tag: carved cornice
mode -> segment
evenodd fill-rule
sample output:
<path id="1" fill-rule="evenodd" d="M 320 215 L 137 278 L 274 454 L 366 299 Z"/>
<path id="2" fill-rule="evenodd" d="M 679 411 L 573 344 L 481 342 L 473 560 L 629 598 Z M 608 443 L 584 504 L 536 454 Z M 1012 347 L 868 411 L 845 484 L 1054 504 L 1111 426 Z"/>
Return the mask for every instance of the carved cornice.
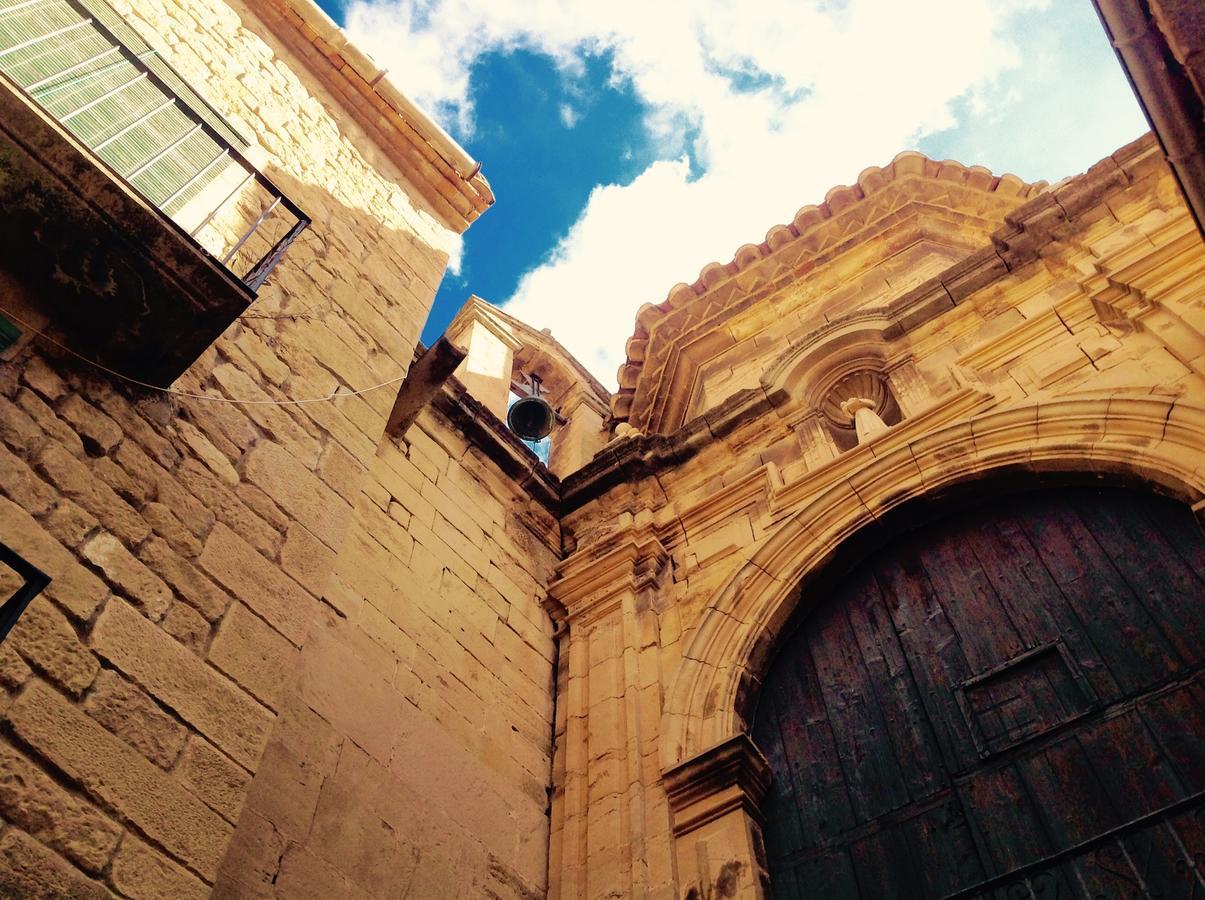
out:
<path id="1" fill-rule="evenodd" d="M 446 418 L 459 433 L 476 447 L 518 488 L 556 517 L 560 508 L 560 482 L 501 420 L 474 398 L 455 377 L 451 377 L 431 400 L 430 407 Z"/>
<path id="2" fill-rule="evenodd" d="M 758 501 L 772 497 L 782 481 L 777 468 L 773 463 L 766 463 L 709 495 L 705 502 L 697 504 L 678 513 L 678 519 L 685 533 L 689 535 L 704 531 L 731 518 L 734 514 Z"/>
<path id="3" fill-rule="evenodd" d="M 1110 193 L 1128 187 L 1134 174 L 1159 161 L 1153 138 L 1148 135 L 1117 151 L 1081 175 L 1047 191 L 1027 194 L 1029 201 L 1019 206 L 1023 196 L 999 216 L 1006 223 L 991 234 L 990 243 L 927 281 L 890 302 L 883 309 L 888 319 L 905 334 L 955 306 L 968 296 L 1038 258 L 1042 249 L 1058 236 L 1078 229 Z M 679 285 L 659 307 L 645 306 L 638 315 L 636 332 L 629 342 L 629 359 L 620 372 L 620 391 L 611 399 L 615 418 L 656 432 L 669 420 L 643 421 L 653 415 L 653 393 L 680 392 L 693 374 L 676 372 L 679 367 L 696 365 L 685 351 L 682 336 L 668 337 L 676 327 L 666 327 L 682 315 L 698 316 L 697 305 L 717 304 L 716 316 L 726 307 L 720 295 L 732 295 L 727 303 L 762 300 L 811 271 L 812 265 L 793 266 L 771 290 L 756 287 L 744 270 L 773 262 L 778 251 L 792 243 L 788 237 L 748 251 L 744 247 L 729 267 L 708 266 L 694 286 Z M 832 215 L 813 220 L 812 226 L 840 228 L 840 224 L 820 224 L 833 221 Z M 672 385 L 659 384 L 673 372 Z M 639 415 L 632 414 L 637 402 L 641 408 Z"/>
<path id="4" fill-rule="evenodd" d="M 1119 150 L 1085 173 L 1050 191 L 1008 216 L 1008 224 L 993 235 L 993 243 L 878 309 L 853 313 L 820 326 L 783 354 L 762 386 L 742 391 L 668 435 L 641 435 L 614 442 L 594 457 L 591 462 L 562 482 L 563 511 L 576 509 L 620 483 L 643 478 L 687 460 L 718 438 L 791 399 L 782 375 L 791 369 L 790 358 L 845 330 L 878 330 L 887 367 L 900 361 L 891 345 L 903 336 L 957 306 L 969 296 L 1038 258 L 1041 248 L 1082 226 L 1079 219 L 1117 190 L 1129 184 L 1131 175 L 1159 162 L 1154 138 L 1148 135 Z M 1008 352 L 1009 340 L 972 349 L 967 356 L 978 368 Z M 1065 316 L 1067 303 L 1078 304 L 1084 293 L 1073 287 L 1074 295 L 1057 308 Z M 1177 236 L 1166 252 L 1182 252 L 1183 236 Z M 1097 293 L 1110 287 L 1110 276 L 1102 276 Z M 1020 327 L 1041 330 L 1049 323 L 1041 321 Z M 897 427 L 908 428 L 910 419 Z"/>
<path id="5" fill-rule="evenodd" d="M 770 498 L 770 509 L 775 512 L 793 508 L 828 485 L 842 481 L 856 481 L 870 459 L 886 458 L 928 433 L 949 425 L 966 420 L 991 408 L 996 401 L 990 393 L 971 387 L 964 387 L 944 396 L 926 409 L 900 422 L 868 442 L 842 454 L 830 462 L 808 472 L 801 477 L 781 486 Z"/>
<path id="6" fill-rule="evenodd" d="M 680 837 L 734 810 L 742 809 L 759 823 L 763 821 L 759 807 L 773 777 L 769 765 L 750 737 L 739 734 L 664 772 L 662 778 L 670 806 L 674 836 Z"/>
<path id="7" fill-rule="evenodd" d="M 1066 335 L 1067 329 L 1055 306 L 1024 321 L 1008 331 L 976 346 L 958 358 L 958 365 L 980 372 L 999 368 L 1008 362 L 1041 347 L 1047 339 L 1060 338 Z"/>
<path id="8" fill-rule="evenodd" d="M 766 369 L 760 382 L 768 391 L 785 385 L 791 372 L 797 368 L 799 360 L 829 342 L 838 341 L 847 336 L 861 339 L 862 343 L 873 343 L 881 357 L 888 344 L 903 334 L 903 330 L 893 318 L 889 309 L 884 307 L 870 307 L 853 311 L 834 317 L 801 336 L 794 338 Z M 891 364 L 884 362 L 885 367 L 889 368 Z"/>
<path id="9" fill-rule="evenodd" d="M 594 456 L 590 463 L 568 476 L 563 483 L 563 512 L 571 512 L 620 483 L 641 479 L 691 458 L 717 438 L 728 434 L 744 422 L 754 419 L 773 408 L 774 404 L 760 387 L 739 392 L 712 410 L 696 418 L 670 436 L 654 435 L 637 435 L 614 441 Z"/>
<path id="10" fill-rule="evenodd" d="M 770 284 L 786 284 L 865 240 L 869 231 L 881 232 L 898 225 L 905 210 L 909 216 L 931 206 L 936 217 L 957 221 L 986 237 L 1008 212 L 1044 188 L 1044 183 L 1029 186 L 1013 175 L 995 176 L 982 167 L 966 167 L 952 161 L 937 162 L 914 152 L 904 152 L 885 168 L 872 167 L 862 172 L 856 185 L 832 188 L 821 206 L 804 206 L 791 224 L 772 227 L 762 244 L 742 246 L 728 265 L 713 263 L 704 267 L 694 285 L 677 284 L 660 305 L 645 304 L 637 314 L 636 329 L 627 346 L 627 359 L 618 376 L 621 391 L 612 399 L 615 418 L 626 421 L 633 407 L 633 396 L 642 393 L 636 383 L 648 380 L 643 369 L 660 376 L 681 346 L 729 307 Z M 677 336 L 668 342 L 663 336 L 669 322 L 677 322 Z M 638 427 L 645 424 L 643 413 L 632 420 Z"/>
<path id="11" fill-rule="evenodd" d="M 899 466 L 911 466 L 910 444 L 932 431 L 966 420 L 991 408 L 996 402 L 992 395 L 975 387 L 965 386 L 950 393 L 863 444 L 789 482 L 784 481 L 777 466 L 770 461 L 710 494 L 703 500 L 686 507 L 675 506 L 673 524 L 678 527 L 657 535 L 657 547 L 663 552 L 674 552 L 683 536 L 689 540 L 731 520 L 733 514 L 753 505 L 763 505 L 771 520 L 777 520 L 833 483 L 848 482 L 858 490 L 863 472 L 871 461 L 885 457 L 895 457 Z M 597 579 L 596 584 L 611 584 L 617 576 L 607 569 L 623 546 L 616 544 L 617 536 L 611 535 L 595 544 L 584 547 L 565 563 L 574 562 L 574 571 L 583 573 L 574 584 L 589 584 L 591 578 Z M 681 460 L 671 456 L 657 456 L 655 452 L 646 457 L 633 457 L 628 464 L 634 467 L 649 466 L 654 471 L 662 466 L 672 466 Z M 569 508 L 584 502 L 580 488 L 569 485 L 564 508 Z M 600 559 L 596 570 L 581 569 L 583 561 Z M 860 504 L 856 493 L 850 498 Z"/>
<path id="12" fill-rule="evenodd" d="M 1178 283 L 1195 284 L 1205 261 L 1200 238 L 1190 219 L 1171 219 L 1166 225 L 1149 236 L 1154 246 L 1147 242 L 1137 242 L 1116 253 L 1096 261 L 1097 274 L 1085 280 L 1084 286 L 1098 315 L 1105 324 L 1124 330 L 1132 328 L 1133 324 L 1156 307 L 1151 295 L 1169 293 L 1166 282 L 1171 279 Z M 1190 258 L 1196 256 L 1195 264 Z"/>
<path id="13" fill-rule="evenodd" d="M 460 234 L 494 202 L 494 196 L 478 164 L 440 126 L 412 102 L 364 52 L 357 48 L 313 0 L 251 0 L 250 7 L 289 49 L 299 56 L 342 106 L 416 185 L 446 225 Z"/>
<path id="14" fill-rule="evenodd" d="M 601 541 L 571 555 L 561 565 L 558 577 L 548 588 L 549 601 L 559 606 L 570 625 L 588 625 L 618 608 L 624 596 L 653 588 L 670 557 L 650 522 L 612 534 Z"/>
<path id="15" fill-rule="evenodd" d="M 479 323 L 513 353 L 521 348 L 523 344 L 506 322 L 498 315 L 499 311 L 490 304 L 475 295 L 468 299 L 445 330 L 445 334 L 455 343 L 459 343 L 460 337 L 471 328 L 474 323 Z"/>

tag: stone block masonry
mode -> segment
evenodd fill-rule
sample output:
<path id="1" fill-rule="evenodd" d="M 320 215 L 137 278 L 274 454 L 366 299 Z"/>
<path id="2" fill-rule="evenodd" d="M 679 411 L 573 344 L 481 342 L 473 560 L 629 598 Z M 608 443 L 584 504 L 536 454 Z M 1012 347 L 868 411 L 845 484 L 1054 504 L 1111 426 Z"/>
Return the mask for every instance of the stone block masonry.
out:
<path id="1" fill-rule="evenodd" d="M 526 502 L 496 466 L 477 464 L 449 421 L 424 418 L 422 448 L 381 441 L 394 391 L 350 392 L 404 375 L 462 221 L 450 223 L 430 202 L 427 169 L 399 170 L 297 51 L 277 3 L 213 0 L 114 0 L 115 9 L 256 146 L 260 167 L 314 220 L 249 308 L 174 386 L 177 395 L 143 391 L 77 360 L 44 340 L 24 341 L 0 361 L 0 540 L 53 577 L 0 652 L 0 896 L 195 897 L 208 896 L 394 896 L 407 883 L 422 897 L 478 886 L 536 896 L 546 873 L 552 643 L 540 596 L 560 546 L 554 519 L 544 514 L 520 544 L 502 523 Z M 25 309 L 43 288 L 0 268 L 4 300 Z M 490 563 L 504 566 L 520 589 L 503 598 L 488 585 Z M 323 403 L 291 404 L 339 390 L 343 397 Z"/>
<path id="2" fill-rule="evenodd" d="M 461 383 L 447 383 L 401 435 L 384 433 L 396 392 L 361 389 L 404 376 L 457 234 L 488 201 L 484 181 L 441 154 L 419 117 L 384 103 L 368 64 L 306 0 L 112 0 L 116 9 L 250 140 L 261 169 L 314 220 L 252 304 L 166 393 L 141 389 L 28 335 L 0 356 L 0 539 L 53 578 L 0 649 L 0 897 L 253 898 L 764 896 L 759 807 L 768 765 L 744 732 L 766 662 L 816 574 L 858 537 L 889 526 L 898 505 L 998 472 L 1151 481 L 1201 512 L 1205 487 L 1205 336 L 1201 299 L 1205 252 L 1153 139 L 1142 139 L 1055 188 L 907 153 L 828 198 L 640 312 L 609 422 L 581 426 L 580 467 L 558 483 Z M 0 261 L 0 306 L 31 307 L 48 285 L 25 281 Z M 855 399 L 879 404 L 884 430 L 860 434 L 836 414 Z M 549 336 L 516 326 L 516 361 L 557 350 Z"/>
<path id="3" fill-rule="evenodd" d="M 559 531 L 550 515 L 534 515 L 536 502 L 464 440 L 443 416 L 427 410 L 401 440 L 386 439 L 371 463 L 319 615 L 300 651 L 298 691 L 285 694 L 277 725 L 251 790 L 235 840 L 218 882 L 219 893 L 231 896 L 295 889 L 302 872 L 352 896 L 543 896 L 546 888 L 554 659 L 551 622 L 541 606 L 547 581 L 559 555 Z M 545 523 L 512 533 L 517 520 Z"/>

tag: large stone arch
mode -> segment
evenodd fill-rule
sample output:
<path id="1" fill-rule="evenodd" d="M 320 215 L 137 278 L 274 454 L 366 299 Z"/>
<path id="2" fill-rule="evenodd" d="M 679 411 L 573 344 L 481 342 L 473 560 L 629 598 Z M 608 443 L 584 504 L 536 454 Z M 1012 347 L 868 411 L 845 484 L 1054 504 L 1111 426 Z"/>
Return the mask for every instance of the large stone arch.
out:
<path id="1" fill-rule="evenodd" d="M 1074 395 L 986 413 L 935 430 L 895 450 L 871 457 L 866 467 L 811 496 L 762 543 L 707 604 L 683 651 L 681 664 L 667 695 L 662 718 L 661 761 L 664 772 L 746 732 L 746 717 L 775 640 L 800 601 L 800 585 L 829 561 L 844 541 L 879 522 L 890 511 L 908 501 L 1011 469 L 1031 473 L 1075 472 L 1145 482 L 1190 503 L 1199 503 L 1205 494 L 1205 407 L 1186 399 L 1132 392 Z"/>

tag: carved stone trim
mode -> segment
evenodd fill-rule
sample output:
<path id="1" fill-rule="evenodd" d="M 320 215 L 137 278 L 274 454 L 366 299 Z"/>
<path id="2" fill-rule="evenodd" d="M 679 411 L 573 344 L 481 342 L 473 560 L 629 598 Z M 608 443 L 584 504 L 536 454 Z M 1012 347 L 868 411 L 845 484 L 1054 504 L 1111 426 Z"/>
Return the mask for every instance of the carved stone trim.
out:
<path id="1" fill-rule="evenodd" d="M 689 760 L 664 772 L 663 779 L 671 811 L 674 837 L 681 837 L 740 807 L 760 825 L 763 821 L 759 806 L 769 786 L 772 776 L 768 762 L 747 734 L 740 734 L 706 750 Z"/>
<path id="2" fill-rule="evenodd" d="M 636 527 L 614 535 L 571 556 L 562 564 L 558 579 L 549 586 L 548 601 L 561 607 L 569 624 L 588 624 L 617 608 L 625 593 L 642 591 L 654 587 L 658 577 L 669 559 L 670 554 L 650 527 Z"/>
<path id="3" fill-rule="evenodd" d="M 904 334 L 958 305 L 969 296 L 1037 259 L 1040 248 L 1053 238 L 1079 227 L 1081 216 L 1112 193 L 1129 185 L 1132 173 L 1159 156 L 1153 137 L 1146 135 L 1059 187 L 1026 193 L 1027 201 L 1005 216 L 1005 224 L 991 233 L 990 242 L 951 267 L 893 300 L 883 311 L 883 317 Z M 711 276 L 690 287 L 681 284 L 661 306 L 645 305 L 637 319 L 637 332 L 629 343 L 630 354 L 619 375 L 620 391 L 611 398 L 615 419 L 628 420 L 635 426 L 656 434 L 671 431 L 674 423 L 657 404 L 691 378 L 676 372 L 679 367 L 690 364 L 679 357 L 689 338 L 665 326 L 688 316 L 701 319 L 689 332 L 712 326 L 732 304 L 720 302 L 720 294 L 762 299 L 763 292 L 779 289 L 778 280 L 752 295 L 719 271 L 725 267 L 708 267 Z M 711 315 L 698 307 L 710 303 L 724 308 Z M 753 267 L 775 261 L 777 251 L 771 249 L 770 256 Z"/>
<path id="4" fill-rule="evenodd" d="M 503 344 L 512 353 L 522 348 L 523 342 L 514 335 L 506 323 L 501 322 L 494 309 L 478 297 L 470 297 L 446 330 L 446 335 L 453 343 L 459 343 L 462 339 L 462 335 L 466 334 L 473 323 L 479 323 Z"/>
<path id="5" fill-rule="evenodd" d="M 827 562 L 841 542 L 911 499 L 934 494 L 996 471 L 1113 473 L 1155 484 L 1190 503 L 1199 503 L 1205 491 L 1205 470 L 1201 465 L 1201 448 L 1205 446 L 1205 407 L 1182 399 L 1139 392 L 1088 393 L 1011 408 L 975 411 L 974 404 L 984 398 L 967 389 L 945 407 L 941 426 L 920 415 L 833 462 L 827 471 L 812 473 L 778 490 L 771 507 L 790 511 L 775 531 L 754 548 L 751 558 L 702 604 L 704 610 L 682 652 L 682 663 L 664 699 L 661 739 L 662 766 L 670 770 L 706 746 L 746 730 L 747 688 L 761 670 L 777 629 L 787 620 L 799 598 L 798 587 L 813 570 Z"/>
<path id="6" fill-rule="evenodd" d="M 677 285 L 661 305 L 645 304 L 638 313 L 635 332 L 627 345 L 627 358 L 619 373 L 620 392 L 612 398 L 616 419 L 631 417 L 633 426 L 661 431 L 661 421 L 646 422 L 656 404 L 654 383 L 676 367 L 677 350 L 713 328 L 715 320 L 730 309 L 792 280 L 801 272 L 817 268 L 884 226 L 906 206 L 919 211 L 937 208 L 984 237 L 1009 213 L 1043 189 L 1046 183 L 1027 185 L 1011 174 L 997 178 L 981 167 L 967 168 L 949 161 L 939 163 L 907 151 L 883 169 L 868 169 L 863 174 L 875 173 L 855 186 L 833 188 L 822 207 L 803 207 L 791 224 L 772 228 L 764 244 L 743 246 L 728 265 L 713 263 L 705 267 L 694 285 Z"/>

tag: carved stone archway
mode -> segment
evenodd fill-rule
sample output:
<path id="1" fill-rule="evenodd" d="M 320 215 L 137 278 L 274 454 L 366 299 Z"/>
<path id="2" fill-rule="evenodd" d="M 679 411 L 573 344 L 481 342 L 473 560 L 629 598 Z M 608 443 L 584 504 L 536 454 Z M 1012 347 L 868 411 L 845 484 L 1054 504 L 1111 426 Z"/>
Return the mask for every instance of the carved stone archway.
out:
<path id="1" fill-rule="evenodd" d="M 1205 485 L 1205 407 L 1180 398 L 1128 392 L 1084 394 L 982 414 L 930 432 L 908 444 L 874 455 L 863 469 L 809 497 L 772 535 L 760 544 L 708 603 L 682 655 L 682 662 L 666 697 L 661 726 L 661 763 L 672 812 L 680 887 L 710 883 L 716 874 L 699 868 L 729 865 L 753 876 L 740 879 L 739 896 L 758 896 L 764 878 L 756 807 L 765 784 L 764 763 L 746 735 L 749 714 L 777 638 L 801 600 L 800 585 L 821 570 L 849 538 L 881 523 L 886 514 L 908 502 L 941 493 L 956 486 L 1012 470 L 1035 474 L 1078 473 L 1148 483 L 1201 509 Z"/>

